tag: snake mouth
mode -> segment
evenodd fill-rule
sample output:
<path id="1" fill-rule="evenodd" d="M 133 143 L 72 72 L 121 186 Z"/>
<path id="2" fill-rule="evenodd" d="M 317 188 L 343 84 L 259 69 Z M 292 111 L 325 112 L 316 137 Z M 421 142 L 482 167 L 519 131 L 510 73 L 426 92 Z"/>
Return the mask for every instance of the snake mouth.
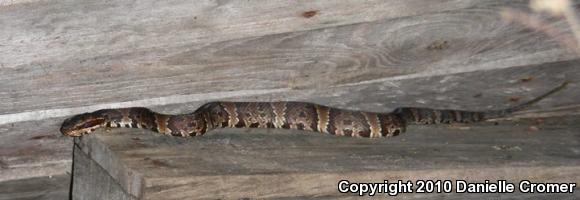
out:
<path id="1" fill-rule="evenodd" d="M 93 131 L 97 129 L 95 128 L 90 128 L 88 129 L 67 130 L 61 130 L 62 133 L 69 136 L 78 137 L 85 135 L 92 132 Z"/>

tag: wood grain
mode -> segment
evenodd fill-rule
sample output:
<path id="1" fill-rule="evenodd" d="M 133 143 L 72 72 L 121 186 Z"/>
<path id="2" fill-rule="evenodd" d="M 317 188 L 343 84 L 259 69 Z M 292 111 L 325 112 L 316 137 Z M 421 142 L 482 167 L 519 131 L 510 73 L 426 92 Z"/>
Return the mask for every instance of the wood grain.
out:
<path id="1" fill-rule="evenodd" d="M 115 180 L 109 175 L 97 164 L 75 146 L 74 149 L 74 165 L 75 169 L 72 177 L 74 177 L 72 185 L 72 189 L 71 193 L 72 199 L 85 200 L 97 200 L 101 199 L 120 200 L 133 200 L 137 199 L 133 196 L 126 194 Z M 86 191 L 98 191 L 96 192 L 91 192 L 87 193 Z"/>
<path id="2" fill-rule="evenodd" d="M 36 200 L 40 199 L 47 200 L 61 200 L 68 199 L 71 177 L 67 174 L 61 174 L 63 175 L 28 178 L 24 178 L 16 180 L 6 181 L 0 181 L 0 200 Z"/>
<path id="3" fill-rule="evenodd" d="M 98 104 L 115 106 L 120 102 L 128 102 L 146 99 L 158 99 L 144 106 L 165 105 L 178 95 L 202 94 L 252 89 L 275 92 L 281 89 L 310 89 L 344 85 L 380 83 L 394 79 L 402 79 L 494 69 L 564 60 L 575 57 L 559 47 L 551 38 L 520 26 L 504 23 L 497 12 L 503 6 L 522 7 L 524 3 L 517 1 L 493 1 L 470 4 L 468 0 L 458 5 L 461 9 L 442 10 L 392 18 L 382 18 L 372 21 L 339 26 L 325 27 L 307 31 L 297 31 L 218 41 L 199 43 L 195 40 L 183 38 L 182 34 L 195 35 L 197 29 L 169 31 L 173 28 L 159 25 L 160 21 L 151 21 L 110 19 L 121 9 L 138 9 L 127 14 L 145 12 L 136 8 L 154 6 L 163 9 L 150 13 L 161 14 L 166 12 L 194 14 L 177 8 L 189 8 L 178 3 L 173 6 L 155 5 L 114 5 L 95 3 L 86 5 L 81 2 L 74 1 L 50 6 L 32 7 L 49 16 L 40 19 L 35 15 L 17 13 L 19 7 L 7 9 L 5 25 L 17 27 L 7 32 L 6 38 L 12 38 L 5 45 L 2 61 L 7 63 L 0 70 L 0 113 L 7 118 L 18 117 L 11 115 L 31 111 L 25 120 L 54 109 L 71 109 Z M 15 33 L 39 29 L 52 37 L 41 36 L 41 41 L 48 40 L 51 45 L 29 38 L 20 45 Z M 95 27 L 79 28 L 76 13 L 90 16 L 81 19 L 108 21 L 113 24 L 96 23 Z M 428 48 L 433 42 L 446 40 L 449 47 L 439 50 L 432 50 Z M 38 59 L 18 60 L 24 59 L 28 49 L 36 51 Z M 59 16 L 53 13 L 58 10 L 70 11 L 71 15 Z M 51 46 L 52 51 L 42 51 L 37 45 Z M 163 22 L 174 26 L 182 18 L 176 16 L 175 21 Z M 225 3 L 225 7 L 232 6 L 231 12 L 236 13 L 237 6 Z M 320 7 L 320 14 L 307 20 L 323 16 L 326 11 Z M 564 27 L 561 21 L 553 21 L 553 26 Z M 97 5 L 103 8 L 92 11 L 85 10 Z M 136 33 L 159 35 L 142 37 Z M 147 19 L 154 16 L 144 15 L 139 18 Z M 217 29 L 229 34 L 227 29 Z M 59 44 L 60 39 L 67 45 Z"/>
<path id="4" fill-rule="evenodd" d="M 218 1 L 204 0 L 195 2 L 179 0 L 168 2 L 161 2 L 149 0 L 134 2 L 57 1 L 29 1 L 19 5 L 1 6 L 2 27 L 13 27 L 2 32 L 1 43 L 5 48 L 5 54 L 10 60 L 2 59 L 2 67 L 14 67 L 40 61 L 60 61 L 68 59 L 85 59 L 108 55 L 123 55 L 129 52 L 157 47 L 163 48 L 191 43 L 199 45 L 205 43 L 272 34 L 307 30 L 409 16 L 432 12 L 462 9 L 477 6 L 480 1 L 464 1 L 442 0 L 432 1 L 432 6 L 417 6 L 425 3 L 420 0 L 399 0 L 386 2 L 376 0 L 360 2 L 288 1 L 277 0 L 271 1 L 263 0 L 247 2 L 226 0 Z M 315 10 L 319 11 L 315 17 L 305 18 L 302 13 Z M 489 0 L 488 3 L 496 2 Z"/>
<path id="5" fill-rule="evenodd" d="M 57 131 L 63 118 L 56 118 L 53 120 L 24 122 L 11 124 L 0 125 L 0 182 L 10 180 L 61 175 L 71 171 L 71 161 L 72 139 L 60 135 Z"/>
<path id="6" fill-rule="evenodd" d="M 546 118 L 539 131 L 529 132 L 527 125 L 537 123 L 533 120 L 523 120 L 516 122 L 503 122 L 499 125 L 488 123 L 466 126 L 470 129 L 458 129 L 447 126 L 412 126 L 408 133 L 392 140 L 379 140 L 344 138 L 284 130 L 221 129 L 202 137 L 188 139 L 168 137 L 146 131 L 126 129 L 117 129 L 107 133 L 94 134 L 74 141 L 88 157 L 96 162 L 117 181 L 126 193 L 142 199 L 223 198 L 227 199 L 250 198 L 277 198 L 301 196 L 307 197 L 326 196 L 343 196 L 336 191 L 337 182 L 342 179 L 360 182 L 391 180 L 444 179 L 462 179 L 472 181 L 504 179 L 514 182 L 525 179 L 543 182 L 569 182 L 580 183 L 579 175 L 580 153 L 577 126 L 578 117 L 572 118 Z M 412 198 L 408 194 L 400 197 Z"/>

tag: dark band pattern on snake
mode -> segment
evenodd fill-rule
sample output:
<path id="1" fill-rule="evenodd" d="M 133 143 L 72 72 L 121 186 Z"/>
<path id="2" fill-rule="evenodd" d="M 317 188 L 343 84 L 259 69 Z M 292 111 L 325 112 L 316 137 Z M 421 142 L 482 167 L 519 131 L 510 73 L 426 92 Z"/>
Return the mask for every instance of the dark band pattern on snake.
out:
<path id="1" fill-rule="evenodd" d="M 60 130 L 64 134 L 70 136 L 82 136 L 102 127 L 120 127 L 149 129 L 162 134 L 174 136 L 186 137 L 202 135 L 213 129 L 226 127 L 235 128 L 269 128 L 303 130 L 341 136 L 379 138 L 396 136 L 405 132 L 407 125 L 416 124 L 471 123 L 502 117 L 523 109 L 563 89 L 569 82 L 565 82 L 561 85 L 542 95 L 522 104 L 502 110 L 482 111 L 473 111 L 408 107 L 402 107 L 388 113 L 381 113 L 358 111 L 335 108 L 306 102 L 210 102 L 205 104 L 192 113 L 175 115 L 168 115 L 155 112 L 147 108 L 137 107 L 99 110 L 94 112 L 77 115 L 65 120 Z"/>

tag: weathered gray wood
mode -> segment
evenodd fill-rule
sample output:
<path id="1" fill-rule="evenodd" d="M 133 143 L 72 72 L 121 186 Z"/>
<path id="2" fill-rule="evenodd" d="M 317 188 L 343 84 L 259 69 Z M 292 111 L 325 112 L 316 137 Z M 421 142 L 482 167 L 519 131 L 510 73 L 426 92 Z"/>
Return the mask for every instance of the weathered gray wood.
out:
<path id="1" fill-rule="evenodd" d="M 513 182 L 525 179 L 541 182 L 580 182 L 580 148 L 578 117 L 550 118 L 539 124 L 533 119 L 510 122 L 503 121 L 498 125 L 486 123 L 455 128 L 447 126 L 416 126 L 408 130 L 408 134 L 389 140 L 378 140 L 334 137 L 320 134 L 307 134 L 295 131 L 271 130 L 223 129 L 202 137 L 185 139 L 164 136 L 141 130 L 117 129 L 107 133 L 103 131 L 76 140 L 76 144 L 114 178 L 126 192 L 142 199 L 223 198 L 277 198 L 297 196 L 308 197 L 342 196 L 336 190 L 337 182 L 343 178 L 356 182 L 382 182 L 382 180 L 461 179 L 476 181 L 504 179 Z M 530 125 L 538 126 L 539 131 L 527 130 Z M 514 193 L 513 197 L 527 197 Z M 411 198 L 413 194 L 400 196 Z"/>
<path id="2" fill-rule="evenodd" d="M 23 178 L 18 180 L 4 181 L 0 181 L 0 200 L 36 200 L 40 199 L 45 200 L 63 200 L 68 199 L 69 195 L 70 181 L 70 174 L 63 174 L 56 176 L 49 176 L 30 178 Z"/>
<path id="3" fill-rule="evenodd" d="M 74 151 L 74 161 L 73 182 L 71 194 L 73 199 L 78 200 L 100 200 L 104 199 L 127 200 L 132 200 L 136 198 L 124 192 L 117 182 L 109 175 L 96 163 L 88 157 L 84 152 L 80 151 L 75 144 Z"/>
<path id="4" fill-rule="evenodd" d="M 238 96 L 248 90 L 260 90 L 261 94 L 305 88 L 310 89 L 341 85 L 365 84 L 418 77 L 502 68 L 564 60 L 576 57 L 559 47 L 555 41 L 539 32 L 531 31 L 519 26 L 504 23 L 497 12 L 503 6 L 524 7 L 526 3 L 518 1 L 462 1 L 458 6 L 449 2 L 449 7 L 431 2 L 434 6 L 414 6 L 415 1 L 399 4 L 409 6 L 409 10 L 391 6 L 399 1 L 390 1 L 375 5 L 354 3 L 342 6 L 357 8 L 366 15 L 379 16 L 368 12 L 367 7 L 388 7 L 379 13 L 403 13 L 394 18 L 376 17 L 374 21 L 341 26 L 335 26 L 306 31 L 284 33 L 254 37 L 218 28 L 238 27 L 237 20 L 251 20 L 238 26 L 253 32 L 273 28 L 268 25 L 258 23 L 261 29 L 244 25 L 255 24 L 256 14 L 249 18 L 234 16 L 235 20 L 221 27 L 186 24 L 195 14 L 192 7 L 181 3 L 154 4 L 94 3 L 72 1 L 47 5 L 26 5 L 3 8 L 3 27 L 16 27 L 5 31 L 5 40 L 0 60 L 7 62 L 0 72 L 0 108 L 0 123 L 71 115 L 93 109 L 85 106 L 118 107 L 120 102 L 150 106 L 187 102 L 176 95 L 202 94 L 191 97 L 192 101 L 221 97 L 223 92 L 237 91 L 228 96 Z M 239 39 L 210 43 L 191 38 L 208 29 L 215 30 L 203 37 L 222 37 L 214 32 L 243 36 Z M 215 7 L 239 14 L 250 7 L 236 6 L 238 1 Z M 199 23 L 213 23 L 221 16 L 204 16 Z M 429 48 L 432 44 L 447 40 L 448 47 L 441 49 Z M 264 10 L 279 4 L 282 10 L 295 7 L 274 3 L 264 5 Z M 565 23 L 553 20 L 551 26 L 566 28 Z M 37 59 L 23 57 L 33 50 Z M 98 19 L 108 23 L 87 23 Z M 36 13 L 46 13 L 40 20 Z M 154 18 L 165 13 L 164 18 Z M 286 21 L 281 21 L 282 26 L 287 26 Z M 320 9 L 321 16 L 327 11 Z M 268 20 L 268 16 L 257 16 Z M 82 13 L 82 18 L 75 13 Z"/>
<path id="5" fill-rule="evenodd" d="M 168 2 L 148 1 L 129 2 L 61 1 L 37 1 L 33 0 L 20 5 L 1 6 L 2 12 L 0 16 L 2 26 L 12 28 L 3 30 L 0 42 L 6 54 L 2 54 L 2 67 L 15 67 L 40 61 L 55 61 L 100 56 L 95 54 L 121 55 L 135 50 L 154 47 L 184 45 L 188 43 L 204 43 L 287 32 L 291 32 L 380 20 L 397 18 L 435 12 L 441 12 L 482 6 L 493 5 L 498 0 L 478 1 L 471 0 L 467 1 L 439 0 L 427 2 L 421 0 L 371 1 L 357 2 L 339 1 L 335 2 L 319 1 L 285 1 L 279 0 L 269 1 L 265 0 L 251 1 L 217 1 L 203 0 L 194 2 L 179 0 Z M 503 5 L 525 6 L 522 2 L 515 1 Z M 305 16 L 305 11 L 313 14 Z M 115 52 L 103 52 L 109 50 Z"/>
<path id="6" fill-rule="evenodd" d="M 71 161 L 72 139 L 62 136 L 58 133 L 58 129 L 63 118 L 56 118 L 52 120 L 38 121 L 33 121 L 0 125 L 0 182 L 10 180 L 38 177 L 61 175 L 71 171 Z"/>
<path id="7" fill-rule="evenodd" d="M 400 0 L 386 2 L 377 0 L 361 2 L 289 1 L 276 0 L 272 1 L 261 0 L 255 1 L 213 1 L 205 0 L 192 2 L 180 0 L 168 2 L 149 1 L 131 2 L 98 2 L 86 1 L 47 1 L 28 3 L 21 5 L 2 7 L 3 27 L 14 27 L 3 32 L 3 41 L 10 56 L 18 52 L 22 55 L 9 60 L 3 60 L 3 67 L 13 67 L 32 62 L 26 58 L 37 60 L 71 59 L 71 55 L 93 57 L 89 51 L 94 50 L 101 54 L 105 50 L 115 50 L 114 55 L 120 55 L 129 51 L 166 44 L 168 46 L 182 45 L 186 42 L 204 43 L 271 34 L 306 30 L 372 21 L 388 18 L 397 18 L 433 12 L 461 9 L 477 6 L 480 1 L 463 1 L 443 0 L 431 1 L 432 6 L 422 6 L 426 2 L 419 0 L 406 1 Z M 30 45 L 29 49 L 15 49 L 21 45 Z M 315 13 L 314 15 L 304 16 L 305 12 Z M 33 50 L 47 50 L 42 54 Z M 70 44 L 80 48 L 70 48 Z"/>

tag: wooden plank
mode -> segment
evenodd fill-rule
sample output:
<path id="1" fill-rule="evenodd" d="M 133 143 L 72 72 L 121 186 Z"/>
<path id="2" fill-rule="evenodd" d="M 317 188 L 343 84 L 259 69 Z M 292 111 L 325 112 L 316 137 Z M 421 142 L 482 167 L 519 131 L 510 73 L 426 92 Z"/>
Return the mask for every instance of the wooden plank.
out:
<path id="1" fill-rule="evenodd" d="M 49 200 L 59 200 L 68 199 L 69 195 L 70 181 L 70 175 L 64 175 L 53 176 L 49 176 L 15 180 L 8 181 L 4 181 L 0 182 L 0 200 L 34 200 L 38 199 Z"/>
<path id="2" fill-rule="evenodd" d="M 74 152 L 74 169 L 72 191 L 71 190 L 72 199 L 79 200 L 98 200 L 102 199 L 119 200 L 135 200 L 134 196 L 129 195 L 122 190 L 118 183 L 97 164 L 86 156 L 87 155 L 81 151 L 75 145 Z M 86 192 L 88 191 L 94 191 L 92 192 Z"/>
<path id="3" fill-rule="evenodd" d="M 430 6 L 422 6 L 427 2 L 420 0 L 397 0 L 388 2 L 375 0 L 361 2 L 297 1 L 290 2 L 281 0 L 235 1 L 228 0 L 220 1 L 203 0 L 194 2 L 190 1 L 176 0 L 168 2 L 160 2 L 151 0 L 135 2 L 53 1 L 30 1 L 20 5 L 2 6 L 2 27 L 13 27 L 2 32 L 0 43 L 4 45 L 6 59 L 2 59 L 2 67 L 15 67 L 36 61 L 90 58 L 98 54 L 123 55 L 128 51 L 163 46 L 185 45 L 189 43 L 199 44 L 272 34 L 307 30 L 394 18 L 475 7 L 481 2 L 472 0 L 467 1 L 439 0 L 429 2 Z M 495 0 L 480 3 L 492 4 Z M 520 1 L 510 4 L 523 5 Z M 104 52 L 110 50 L 115 52 Z"/>
<path id="4" fill-rule="evenodd" d="M 62 175 L 68 172 L 70 175 L 71 167 L 71 161 L 72 139 L 60 135 L 58 131 L 62 118 L 54 118 L 56 119 L 41 121 L 34 121 L 17 123 L 0 125 L 0 182 L 11 180 Z"/>
<path id="5" fill-rule="evenodd" d="M 141 130 L 117 129 L 107 133 L 101 131 L 74 141 L 77 145 L 115 179 L 126 192 L 142 199 L 223 198 L 279 198 L 296 196 L 307 197 L 344 196 L 336 191 L 338 180 L 347 179 L 356 182 L 381 182 L 385 180 L 433 180 L 460 179 L 474 181 L 505 179 L 513 183 L 525 179 L 540 182 L 563 182 L 580 183 L 580 148 L 578 117 L 546 118 L 542 124 L 537 124 L 535 119 L 521 120 L 513 122 L 503 121 L 498 125 L 487 123 L 456 128 L 447 126 L 415 126 L 408 130 L 408 134 L 389 140 L 379 140 L 336 137 L 295 131 L 275 130 L 222 129 L 202 137 L 185 139 L 165 136 Z M 531 197 L 524 194 L 507 195 L 503 197 Z M 529 131 L 529 125 L 539 126 L 539 131 Z M 557 196 L 571 198 L 578 193 Z M 399 195 L 403 198 L 413 198 L 413 195 Z"/>
<path id="6" fill-rule="evenodd" d="M 6 40 L 0 60 L 7 63 L 0 70 L 0 123 L 42 119 L 74 114 L 94 108 L 85 106 L 118 107 L 120 102 L 153 106 L 184 102 L 193 94 L 192 101 L 200 101 L 222 96 L 230 91 L 255 91 L 262 93 L 273 93 L 298 89 L 314 89 L 332 86 L 364 84 L 445 74 L 452 74 L 566 60 L 577 56 L 562 50 L 553 39 L 534 31 L 527 30 L 520 26 L 505 24 L 496 12 L 503 6 L 523 7 L 525 3 L 518 1 L 465 1 L 446 10 L 444 4 L 434 4 L 433 10 L 408 11 L 419 15 L 405 15 L 368 22 L 303 31 L 236 39 L 212 43 L 203 43 L 182 35 L 196 35 L 198 26 L 174 30 L 186 18 L 179 15 L 192 16 L 196 14 L 182 9 L 194 9 L 182 3 L 134 4 L 70 1 L 62 3 L 20 6 L 5 8 L 3 25 L 16 27 L 5 31 Z M 353 7 L 388 7 L 400 1 L 389 1 L 381 4 L 361 4 Z M 429 49 L 430 44 L 446 41 L 448 46 L 442 49 Z M 215 9 L 233 6 L 231 12 L 238 11 L 237 1 Z M 36 60 L 26 57 L 28 49 L 34 49 Z M 399 4 L 425 9 L 433 6 L 414 6 L 412 2 Z M 394 6 L 380 11 L 386 14 L 401 7 Z M 247 30 L 257 31 L 273 28 L 268 25 L 259 30 L 250 25 Z M 131 20 L 137 16 L 145 20 L 126 21 L 114 19 L 126 19 L 129 14 Z M 32 34 L 21 40 L 16 35 L 24 32 Z M 561 21 L 552 21 L 554 27 L 565 27 Z M 41 20 L 30 13 L 47 13 Z M 90 23 L 98 18 L 112 24 Z M 143 13 L 164 14 L 164 19 L 145 14 Z M 267 3 L 264 9 L 285 4 Z M 90 24 L 87 29 L 79 28 L 77 24 Z M 54 11 L 64 11 L 70 15 L 61 16 Z M 239 18 L 246 21 L 251 24 L 255 18 Z M 53 50 L 42 51 L 37 45 Z M 407 13 L 407 8 L 394 13 Z M 220 37 L 211 30 L 211 37 Z M 154 12 L 149 11 L 151 7 L 159 8 Z M 137 36 L 136 32 L 150 35 Z M 231 33 L 216 28 L 221 33 Z M 83 13 L 83 19 L 75 13 Z M 24 8 L 29 12 L 18 12 Z M 233 35 L 244 35 L 234 31 Z M 41 37 L 37 41 L 30 38 Z M 242 92 L 229 95 L 235 96 Z"/>

